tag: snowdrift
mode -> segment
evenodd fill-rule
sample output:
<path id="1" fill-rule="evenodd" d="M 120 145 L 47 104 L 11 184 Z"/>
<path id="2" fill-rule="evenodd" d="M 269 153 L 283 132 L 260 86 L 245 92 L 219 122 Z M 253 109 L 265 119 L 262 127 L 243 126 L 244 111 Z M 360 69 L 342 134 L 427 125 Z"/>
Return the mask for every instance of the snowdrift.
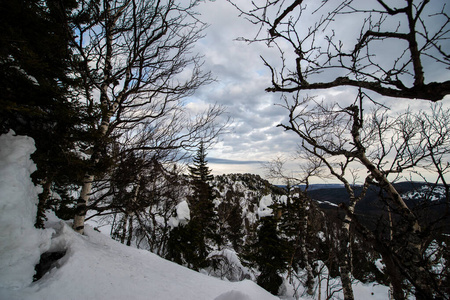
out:
<path id="1" fill-rule="evenodd" d="M 37 169 L 29 155 L 35 151 L 34 141 L 30 137 L 16 136 L 11 132 L 5 135 L 0 135 L 0 288 L 8 288 L 19 289 L 28 285 L 33 281 L 34 267 L 39 261 L 41 253 L 46 251 L 50 245 L 51 230 L 39 230 L 34 227 L 35 218 L 37 210 L 37 196 L 40 191 L 31 181 L 30 174 Z"/>
<path id="2" fill-rule="evenodd" d="M 39 280 L 24 288 L 13 290 L 3 290 L 0 294 L 0 298 L 5 299 L 193 299 L 243 299 L 278 299 L 250 281 L 245 281 L 234 283 L 227 282 L 201 274 L 165 260 L 150 252 L 129 247 L 112 240 L 108 237 L 95 231 L 90 227 L 86 226 L 86 236 L 82 236 L 74 232 L 68 224 L 55 219 L 47 224 L 56 230 L 51 240 L 50 252 L 59 252 L 66 251 L 65 255 L 55 263 L 52 269 Z"/>

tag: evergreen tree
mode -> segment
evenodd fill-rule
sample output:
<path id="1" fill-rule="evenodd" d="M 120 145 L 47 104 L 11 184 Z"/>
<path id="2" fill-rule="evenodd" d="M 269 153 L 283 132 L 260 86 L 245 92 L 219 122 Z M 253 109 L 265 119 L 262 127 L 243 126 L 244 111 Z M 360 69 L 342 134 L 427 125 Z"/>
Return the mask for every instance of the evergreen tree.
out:
<path id="1" fill-rule="evenodd" d="M 257 279 L 257 284 L 259 285 L 271 293 L 277 295 L 283 280 L 280 274 L 285 271 L 287 267 L 288 255 L 286 248 L 286 243 L 280 235 L 277 218 L 273 216 L 267 216 L 260 219 L 260 224 L 257 231 L 257 241 L 247 247 L 246 255 L 244 257 L 248 264 L 257 267 L 260 272 L 260 274 Z"/>
<path id="2" fill-rule="evenodd" d="M 242 231 L 242 227 L 243 218 L 242 209 L 238 202 L 237 204 L 233 205 L 230 212 L 229 217 L 226 221 L 227 225 L 228 225 L 226 229 L 226 234 L 234 250 L 239 253 L 241 249 L 243 242 L 244 234 Z"/>
<path id="3" fill-rule="evenodd" d="M 207 164 L 205 147 L 203 142 L 201 142 L 198 150 L 193 159 L 193 166 L 189 166 L 190 175 L 192 179 L 193 189 L 193 193 L 189 200 L 191 212 L 191 220 L 188 225 L 190 232 L 191 245 L 196 248 L 194 252 L 196 254 L 194 268 L 207 267 L 206 259 L 210 250 L 210 244 L 218 244 L 217 226 L 215 208 L 213 201 L 213 192 L 209 182 L 213 177 Z"/>
<path id="4" fill-rule="evenodd" d="M 83 111 L 77 101 L 78 80 L 74 79 L 70 61 L 72 55 L 69 41 L 71 33 L 65 25 L 72 9 L 78 5 L 75 0 L 64 0 L 60 1 L 50 0 L 41 1 L 33 0 L 23 0 L 11 1 L 1 0 L 0 5 L 0 30 L 2 34 L 0 41 L 0 88 L 2 92 L 0 96 L 0 134 L 13 129 L 17 134 L 31 136 L 35 141 L 37 150 L 32 157 L 39 169 L 33 175 L 34 182 L 42 185 L 43 191 L 39 198 L 38 213 L 35 226 L 42 227 L 46 202 L 50 196 L 50 189 L 56 185 L 60 188 L 77 181 L 77 171 L 82 163 L 73 152 L 75 141 L 80 141 L 85 134 L 84 118 Z"/>
<path id="5" fill-rule="evenodd" d="M 211 171 L 207 165 L 206 155 L 207 155 L 205 147 L 203 142 L 201 142 L 198 149 L 196 154 L 193 159 L 193 166 L 189 166 L 190 175 L 193 180 L 196 187 L 201 187 L 202 184 L 206 184 L 209 181 L 213 179 L 213 177 L 210 173 Z"/>
<path id="6" fill-rule="evenodd" d="M 211 249 L 210 245 L 220 243 L 220 237 L 217 233 L 217 221 L 213 199 L 213 192 L 209 182 L 213 177 L 211 171 L 207 165 L 206 154 L 203 142 L 201 142 L 193 161 L 193 166 L 189 166 L 190 175 L 192 182 L 193 193 L 188 199 L 191 219 L 187 225 L 181 228 L 178 227 L 172 230 L 169 245 L 169 249 L 171 244 L 182 252 L 171 256 L 170 253 L 174 254 L 174 249 L 170 249 L 168 258 L 180 263 L 186 263 L 188 267 L 197 270 L 208 266 L 207 257 Z"/>

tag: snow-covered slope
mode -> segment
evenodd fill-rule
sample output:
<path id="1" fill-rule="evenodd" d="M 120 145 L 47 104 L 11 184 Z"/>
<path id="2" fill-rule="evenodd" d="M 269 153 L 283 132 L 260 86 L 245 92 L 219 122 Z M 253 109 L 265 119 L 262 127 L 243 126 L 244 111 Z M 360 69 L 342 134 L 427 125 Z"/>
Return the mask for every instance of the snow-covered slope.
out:
<path id="1" fill-rule="evenodd" d="M 52 245 L 49 251 L 66 251 L 65 256 L 59 260 L 53 268 L 38 281 L 24 288 L 15 290 L 1 290 L 0 299 L 169 299 L 197 300 L 202 299 L 277 299 L 249 280 L 231 283 L 201 274 L 165 260 L 147 251 L 125 246 L 94 230 L 88 226 L 86 230 L 86 236 L 77 235 L 68 225 L 61 221 L 54 221 L 49 224 L 56 232 L 52 239 Z"/>
<path id="2" fill-rule="evenodd" d="M 28 138 L 15 136 L 11 133 L 0 137 L 0 275 L 0 299 L 43 299 L 47 300 L 60 299 L 150 299 L 167 300 L 180 299 L 186 300 L 213 299 L 221 300 L 278 299 L 249 280 L 232 283 L 224 281 L 198 273 L 163 259 L 147 251 L 125 246 L 95 231 L 87 225 L 85 237 L 77 234 L 71 229 L 70 225 L 50 215 L 46 230 L 35 229 L 33 225 L 36 212 L 37 191 L 31 182 L 29 176 L 34 169 L 28 155 L 35 150 L 32 141 Z M 34 267 L 43 252 L 66 252 L 40 280 L 33 282 Z"/>

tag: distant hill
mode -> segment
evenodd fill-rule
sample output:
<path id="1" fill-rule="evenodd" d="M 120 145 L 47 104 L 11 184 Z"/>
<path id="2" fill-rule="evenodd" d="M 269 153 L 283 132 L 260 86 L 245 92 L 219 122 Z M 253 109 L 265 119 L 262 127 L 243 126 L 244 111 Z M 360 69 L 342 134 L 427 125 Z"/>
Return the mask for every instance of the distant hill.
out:
<path id="1" fill-rule="evenodd" d="M 427 223 L 442 215 L 442 212 L 446 205 L 445 196 L 445 191 L 442 185 L 432 188 L 426 182 L 400 182 L 393 185 L 402 196 L 406 203 L 419 217 L 423 222 Z M 364 223 L 370 227 L 376 226 L 377 223 L 382 215 L 387 213 L 387 208 L 386 204 L 382 199 L 385 193 L 380 193 L 379 187 L 371 187 L 364 198 L 356 205 L 356 213 Z M 349 204 L 349 197 L 344 187 L 317 188 L 313 184 L 313 188 L 309 190 L 308 194 L 325 212 L 338 215 L 343 213 L 337 208 L 340 203 Z M 362 187 L 356 188 L 356 194 L 360 193 Z M 450 227 L 448 224 L 446 232 L 449 232 Z"/>
<path id="2" fill-rule="evenodd" d="M 421 221 L 426 224 L 439 218 L 446 207 L 445 194 L 445 190 L 443 186 L 437 186 L 433 187 L 427 183 L 423 182 L 400 182 L 393 185 L 402 196 L 406 203 L 418 216 Z M 349 204 L 349 195 L 342 184 L 311 184 L 308 189 L 308 194 L 317 204 L 326 213 L 343 219 L 343 211 L 338 207 L 340 203 Z M 387 195 L 384 192 L 380 193 L 380 189 L 375 186 L 371 186 L 365 197 L 356 205 L 356 213 L 363 224 L 373 229 L 381 225 L 380 220 L 383 215 L 387 218 L 387 204 L 381 199 Z M 285 185 L 274 185 L 281 191 L 287 192 Z M 447 221 L 445 232 L 450 232 L 450 221 Z M 259 176 L 247 174 L 244 176 L 258 178 L 264 181 Z M 357 196 L 361 191 L 361 187 L 355 187 Z M 305 185 L 300 185 L 299 188 L 304 191 Z M 395 211 L 392 207 L 390 211 Z M 265 181 L 265 185 L 269 183 Z"/>

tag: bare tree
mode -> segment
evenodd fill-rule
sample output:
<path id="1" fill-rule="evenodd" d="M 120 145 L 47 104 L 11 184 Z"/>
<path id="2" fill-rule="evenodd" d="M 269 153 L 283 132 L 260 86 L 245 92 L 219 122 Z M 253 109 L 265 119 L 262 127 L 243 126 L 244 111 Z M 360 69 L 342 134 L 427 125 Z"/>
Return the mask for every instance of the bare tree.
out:
<path id="1" fill-rule="evenodd" d="M 73 227 L 78 233 L 83 233 L 85 217 L 96 169 L 102 159 L 108 156 L 108 150 L 111 140 L 119 140 L 127 132 L 127 142 L 133 134 L 138 142 L 128 146 L 129 151 L 138 148 L 142 150 L 155 151 L 171 150 L 196 145 L 196 139 L 208 137 L 213 138 L 218 131 L 210 125 L 223 110 L 217 106 L 208 109 L 204 115 L 191 118 L 187 115 L 182 102 L 185 97 L 190 95 L 199 87 L 212 81 L 210 75 L 201 71 L 202 57 L 191 53 L 192 46 L 201 38 L 205 25 L 199 21 L 193 11 L 199 1 L 191 1 L 181 4 L 174 0 L 127 0 L 125 1 L 81 1 L 69 24 L 76 37 L 72 42 L 76 55 L 77 75 L 82 79 L 85 90 L 86 103 L 94 117 L 98 111 L 98 116 L 90 125 L 97 134 L 97 139 L 93 141 L 88 150 L 92 167 L 85 175 L 74 221 Z M 170 124 L 165 133 L 161 130 L 166 124 Z M 142 133 L 146 135 L 145 140 L 137 136 Z"/>
<path id="2" fill-rule="evenodd" d="M 313 262 L 316 257 L 312 257 L 311 253 L 318 252 L 311 249 L 311 245 L 313 244 L 311 234 L 316 235 L 318 226 L 314 226 L 315 220 L 323 217 L 322 212 L 314 205 L 312 200 L 308 195 L 308 191 L 310 184 L 310 180 L 314 177 L 321 177 L 323 169 L 321 160 L 311 157 L 303 164 L 299 166 L 301 171 L 296 175 L 287 175 L 288 171 L 285 168 L 285 160 L 279 157 L 269 162 L 264 164 L 268 178 L 280 181 L 286 185 L 287 191 L 287 196 L 286 204 L 280 206 L 286 210 L 283 215 L 282 226 L 284 234 L 293 245 L 288 264 L 288 271 L 287 278 L 293 284 L 293 278 L 298 278 L 296 267 L 299 258 L 303 263 L 306 274 L 306 280 L 302 280 L 306 288 L 306 293 L 311 296 L 314 295 L 315 278 Z"/>
<path id="3" fill-rule="evenodd" d="M 253 1 L 250 8 L 246 9 L 235 1 L 229 0 L 249 21 L 261 28 L 255 38 L 241 38 L 251 43 L 261 41 L 279 49 L 281 58 L 280 63 L 274 62 L 273 58 L 262 58 L 272 75 L 272 86 L 266 89 L 270 92 L 297 93 L 292 103 L 286 101 L 284 106 L 289 114 L 289 122 L 280 126 L 296 133 L 301 139 L 302 146 L 307 152 L 328 162 L 330 172 L 339 179 L 349 165 L 357 164 L 367 171 L 367 182 L 378 185 L 387 195 L 388 207 L 402 220 L 401 224 L 392 225 L 403 245 L 397 244 L 382 248 L 385 256 L 390 258 L 393 267 L 414 285 L 417 298 L 431 298 L 433 293 L 439 293 L 435 278 L 425 271 L 428 266 L 422 255 L 426 247 L 423 239 L 424 231 L 417 216 L 406 204 L 392 182 L 407 170 L 414 170 L 432 161 L 433 155 L 410 112 L 396 119 L 391 119 L 387 113 L 376 111 L 371 118 L 363 121 L 362 94 L 361 89 L 367 89 L 380 95 L 399 98 L 438 101 L 450 93 L 450 81 L 436 75 L 450 65 L 450 54 L 445 50 L 450 33 L 450 20 L 445 3 L 409 0 L 393 4 L 385 0 L 363 1 L 346 0 L 338 2 L 328 1 L 315 2 L 306 0 L 275 1 Z M 359 103 L 345 108 L 338 106 L 299 100 L 298 92 L 306 90 L 326 89 L 341 86 L 359 87 Z M 350 204 L 345 210 L 354 225 L 358 225 Z M 401 291 L 396 294 L 396 298 L 402 298 Z M 372 237 L 375 244 L 377 237 Z"/>
<path id="4" fill-rule="evenodd" d="M 373 243 L 386 260 L 391 260 L 391 274 L 401 274 L 414 285 L 417 299 L 428 298 L 440 293 L 438 281 L 429 270 L 429 265 L 424 256 L 427 243 L 423 236 L 429 234 L 428 228 L 424 229 L 418 217 L 405 202 L 401 194 L 397 191 L 392 182 L 403 173 L 421 166 L 429 166 L 434 157 L 445 155 L 447 150 L 443 145 L 448 145 L 449 140 L 446 134 L 442 135 L 448 129 L 438 126 L 435 133 L 442 139 L 437 143 L 429 143 L 422 135 L 420 122 L 409 112 L 396 117 L 389 116 L 387 111 L 374 110 L 371 114 L 362 114 L 362 109 L 354 104 L 345 108 L 316 102 L 310 98 L 299 100 L 298 95 L 293 97 L 292 103 L 285 98 L 285 107 L 289 112 L 289 123 L 280 125 L 284 129 L 295 132 L 301 139 L 301 146 L 308 154 L 320 159 L 332 175 L 343 183 L 350 197 L 350 205 L 342 207 L 345 211 L 344 227 L 353 224 Z M 386 204 L 396 216 L 396 222 L 387 222 L 396 237 L 388 242 L 377 237 L 358 222 L 355 212 L 355 206 L 371 184 L 379 186 L 386 194 Z M 349 170 L 351 165 L 367 170 L 362 191 L 359 196 L 355 195 L 352 185 L 346 176 L 355 177 Z M 402 299 L 402 285 L 394 285 L 396 299 Z M 429 132 L 427 136 L 436 136 Z"/>
<path id="5" fill-rule="evenodd" d="M 237 1 L 227 0 L 240 9 L 240 13 L 261 29 L 255 38 L 243 38 L 248 41 L 264 41 L 271 45 L 275 45 L 280 49 L 282 67 L 277 69 L 275 64 L 263 58 L 272 73 L 272 85 L 266 91 L 277 92 L 290 92 L 304 90 L 323 89 L 340 86 L 352 86 L 368 89 L 385 96 L 413 99 L 417 98 L 435 101 L 441 100 L 444 96 L 450 93 L 450 81 L 433 76 L 434 71 L 447 69 L 450 64 L 450 54 L 448 50 L 448 42 L 450 31 L 450 19 L 446 3 L 437 1 L 408 0 L 401 3 L 383 0 L 363 1 L 348 0 L 342 1 L 321 1 L 295 0 L 253 1 L 250 9 L 244 10 Z"/>
<path id="6" fill-rule="evenodd" d="M 450 214 L 450 183 L 445 175 L 449 173 L 450 169 L 449 155 L 450 151 L 450 145 L 449 141 L 450 131 L 450 121 L 448 117 L 450 114 L 450 109 L 445 109 L 442 105 L 433 105 L 431 108 L 431 114 L 426 114 L 421 112 L 416 115 L 414 124 L 418 125 L 420 129 L 421 138 L 424 142 L 424 146 L 429 149 L 430 153 L 429 157 L 427 159 L 428 163 L 423 166 L 426 171 L 436 173 L 437 175 L 434 185 L 442 184 L 445 190 L 445 194 L 447 214 Z M 421 176 L 424 181 L 428 181 L 425 176 Z"/>

